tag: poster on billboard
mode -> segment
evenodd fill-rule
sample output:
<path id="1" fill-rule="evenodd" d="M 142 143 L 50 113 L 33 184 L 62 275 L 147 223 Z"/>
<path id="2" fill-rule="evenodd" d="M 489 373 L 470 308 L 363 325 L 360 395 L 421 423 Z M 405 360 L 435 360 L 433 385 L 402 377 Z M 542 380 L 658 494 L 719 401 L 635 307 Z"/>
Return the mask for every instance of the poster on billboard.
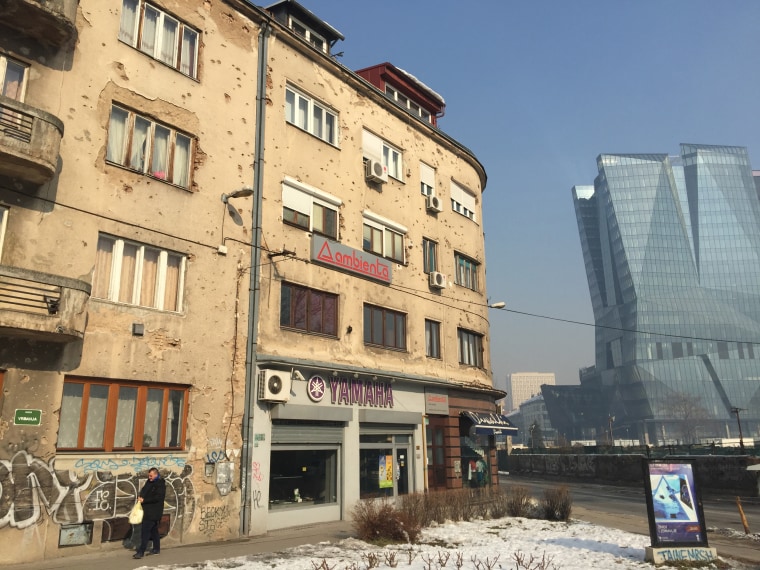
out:
<path id="1" fill-rule="evenodd" d="M 650 535 L 653 547 L 670 546 L 708 546 L 706 531 L 701 499 L 695 482 L 693 461 L 648 460 L 644 459 L 643 464 Z"/>

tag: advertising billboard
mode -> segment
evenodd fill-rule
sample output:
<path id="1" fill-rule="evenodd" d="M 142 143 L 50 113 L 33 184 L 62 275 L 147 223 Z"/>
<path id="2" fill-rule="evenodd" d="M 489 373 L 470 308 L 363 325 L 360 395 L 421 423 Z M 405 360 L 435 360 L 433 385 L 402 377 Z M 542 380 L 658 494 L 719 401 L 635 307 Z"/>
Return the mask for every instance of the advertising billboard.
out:
<path id="1" fill-rule="evenodd" d="M 702 504 L 695 481 L 693 463 L 689 461 L 645 460 L 643 464 L 650 534 L 653 547 L 674 546 L 708 546 Z"/>

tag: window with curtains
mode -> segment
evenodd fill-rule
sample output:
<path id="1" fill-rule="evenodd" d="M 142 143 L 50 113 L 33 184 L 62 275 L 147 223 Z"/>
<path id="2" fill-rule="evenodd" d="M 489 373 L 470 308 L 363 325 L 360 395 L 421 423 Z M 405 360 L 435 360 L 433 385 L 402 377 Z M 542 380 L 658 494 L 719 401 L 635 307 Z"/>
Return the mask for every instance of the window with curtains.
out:
<path id="1" fill-rule="evenodd" d="M 29 66 L 26 64 L 10 58 L 3 54 L 0 54 L 0 84 L 1 88 L 0 93 L 4 96 L 20 102 L 24 101 L 25 92 Z"/>
<path id="2" fill-rule="evenodd" d="M 175 385 L 72 377 L 67 377 L 64 382 L 57 445 L 58 451 L 75 450 L 102 451 L 110 452 L 122 450 L 137 451 L 183 449 L 185 445 L 188 387 Z"/>
<path id="3" fill-rule="evenodd" d="M 456 284 L 473 290 L 477 291 L 479 286 L 478 272 L 479 264 L 475 261 L 460 254 L 455 252 L 455 265 L 456 271 L 455 280 Z"/>
<path id="4" fill-rule="evenodd" d="M 458 330 L 458 341 L 459 363 L 462 364 L 483 368 L 483 335 L 460 328 Z"/>
<path id="5" fill-rule="evenodd" d="M 401 350 L 406 350 L 406 315 L 399 312 L 371 305 L 364 304 L 364 340 L 365 344 L 380 346 L 386 348 Z"/>
<path id="6" fill-rule="evenodd" d="M 392 145 L 383 139 L 366 130 L 362 130 L 362 146 L 363 158 L 367 159 L 371 158 L 380 161 L 386 166 L 389 176 L 403 182 L 403 158 L 402 151 Z"/>
<path id="7" fill-rule="evenodd" d="M 139 243 L 118 238 L 109 235 L 99 234 L 96 263 L 93 281 L 92 296 L 96 298 L 167 311 L 180 312 L 182 307 L 182 294 L 186 263 L 186 256 Z"/>
<path id="8" fill-rule="evenodd" d="M 170 127 L 116 105 L 112 105 L 108 131 L 108 138 L 106 160 L 111 163 L 119 165 L 187 189 L 190 185 L 190 168 L 193 149 L 193 138 Z"/>
<path id="9" fill-rule="evenodd" d="M 338 118 L 337 114 L 312 98 L 296 90 L 290 86 L 286 86 L 285 116 L 287 122 L 337 147 L 338 141 Z"/>
<path id="10" fill-rule="evenodd" d="M 421 194 L 427 196 L 435 195 L 435 169 L 420 161 L 420 184 Z"/>
<path id="11" fill-rule="evenodd" d="M 426 357 L 441 359 L 440 330 L 440 322 L 427 319 L 425 321 L 425 335 Z"/>
<path id="12" fill-rule="evenodd" d="M 337 337 L 338 323 L 338 295 L 308 288 L 284 282 L 281 287 L 280 316 L 280 325 L 284 328 L 292 328 L 307 332 Z"/>
<path id="13" fill-rule="evenodd" d="M 471 192 L 453 181 L 451 181 L 450 189 L 451 197 L 452 210 L 466 217 L 475 222 L 477 222 L 476 210 L 477 206 L 475 195 Z"/>
<path id="14" fill-rule="evenodd" d="M 119 36 L 120 40 L 192 78 L 197 78 L 199 33 L 183 22 L 144 0 L 123 0 Z"/>

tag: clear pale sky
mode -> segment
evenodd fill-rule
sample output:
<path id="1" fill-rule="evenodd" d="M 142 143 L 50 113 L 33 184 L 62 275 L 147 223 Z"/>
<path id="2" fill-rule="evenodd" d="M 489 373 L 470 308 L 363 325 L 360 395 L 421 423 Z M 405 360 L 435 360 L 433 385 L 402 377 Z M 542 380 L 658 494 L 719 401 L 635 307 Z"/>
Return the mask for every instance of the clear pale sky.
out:
<path id="1" fill-rule="evenodd" d="M 593 327 L 518 314 L 514 311 L 594 324 L 571 194 L 572 185 L 593 184 L 599 153 L 679 153 L 680 142 L 747 146 L 754 169 L 760 169 L 760 1 L 720 0 L 531 0 L 517 1 L 387 0 L 381 3 L 352 0 L 298 0 L 346 37 L 334 47 L 344 65 L 355 70 L 387 61 L 415 76 L 446 100 L 446 112 L 438 127 L 473 151 L 486 169 L 488 180 L 483 199 L 488 295 L 491 302 L 506 301 L 508 311 L 490 310 L 491 351 L 495 384 L 503 389 L 506 375 L 512 372 L 555 372 L 558 384 L 577 384 L 579 368 L 594 364 Z"/>

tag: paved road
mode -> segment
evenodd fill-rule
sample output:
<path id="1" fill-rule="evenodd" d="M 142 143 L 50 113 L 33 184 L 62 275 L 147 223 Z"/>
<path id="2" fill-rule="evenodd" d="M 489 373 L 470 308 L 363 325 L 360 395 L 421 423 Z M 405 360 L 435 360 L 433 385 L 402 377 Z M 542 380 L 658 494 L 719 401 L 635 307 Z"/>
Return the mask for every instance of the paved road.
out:
<path id="1" fill-rule="evenodd" d="M 649 535 L 646 504 L 643 488 L 614 486 L 590 482 L 568 482 L 524 476 L 502 475 L 499 482 L 506 487 L 517 485 L 528 487 L 535 498 L 542 498 L 544 489 L 567 484 L 573 499 L 572 518 L 640 534 Z M 760 500 L 743 498 L 742 505 L 755 540 L 743 537 L 744 529 L 735 502 L 735 497 L 703 497 L 703 507 L 710 546 L 715 547 L 720 555 L 734 558 L 749 563 L 749 568 L 760 568 Z"/>

